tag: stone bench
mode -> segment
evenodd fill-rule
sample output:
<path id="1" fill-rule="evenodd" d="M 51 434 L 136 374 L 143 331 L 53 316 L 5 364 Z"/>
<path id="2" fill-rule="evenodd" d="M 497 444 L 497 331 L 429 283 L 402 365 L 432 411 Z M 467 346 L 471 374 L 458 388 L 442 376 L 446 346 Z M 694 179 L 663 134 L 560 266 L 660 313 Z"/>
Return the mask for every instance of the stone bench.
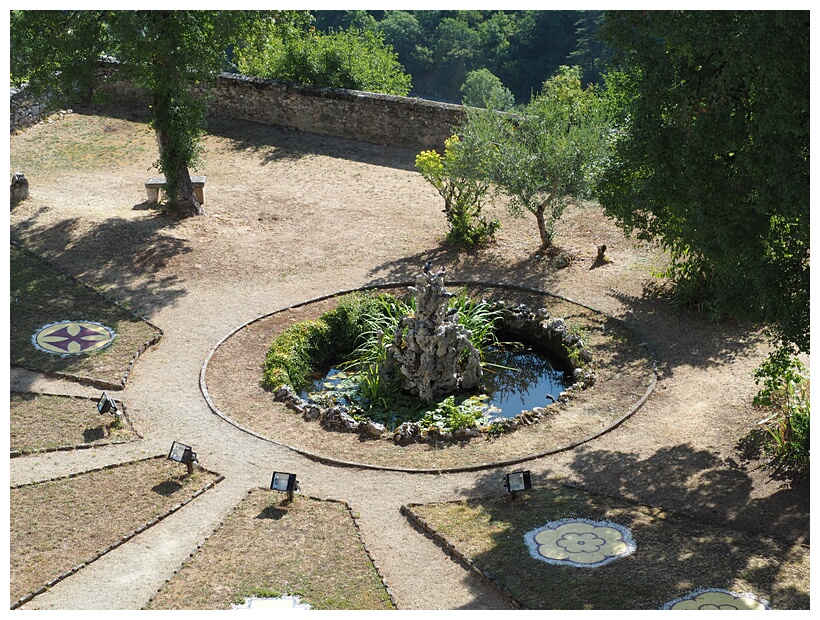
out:
<path id="1" fill-rule="evenodd" d="M 163 176 L 149 178 L 145 183 L 148 201 L 154 202 L 158 202 L 160 189 L 164 189 L 166 184 L 166 178 Z M 191 176 L 191 180 L 196 198 L 200 205 L 204 204 L 204 188 L 206 180 L 206 176 Z"/>

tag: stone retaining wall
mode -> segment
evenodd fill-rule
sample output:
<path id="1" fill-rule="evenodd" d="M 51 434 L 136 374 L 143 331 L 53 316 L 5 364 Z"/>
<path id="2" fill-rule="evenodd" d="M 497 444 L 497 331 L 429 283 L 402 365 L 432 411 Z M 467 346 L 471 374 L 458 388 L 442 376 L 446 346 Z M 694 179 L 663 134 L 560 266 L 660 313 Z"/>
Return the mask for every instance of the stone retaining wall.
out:
<path id="1" fill-rule="evenodd" d="M 353 90 L 315 87 L 233 74 L 221 74 L 214 83 L 200 86 L 200 91 L 211 96 L 209 113 L 214 116 L 293 128 L 299 130 L 374 143 L 418 149 L 443 148 L 444 141 L 464 118 L 464 106 L 414 98 L 370 93 Z M 130 83 L 116 80 L 116 63 L 101 63 L 97 90 L 119 104 L 133 104 L 142 98 L 139 90 Z M 34 124 L 43 118 L 47 106 L 22 92 L 12 95 L 12 131 Z"/>
<path id="2" fill-rule="evenodd" d="M 244 76 L 223 74 L 209 90 L 214 96 L 210 112 L 216 116 L 288 127 L 321 134 L 418 149 L 441 148 L 445 139 L 452 135 L 454 126 L 464 119 L 464 106 L 407 97 L 378 94 L 344 89 L 320 88 Z"/>
<path id="3" fill-rule="evenodd" d="M 49 114 L 48 101 L 48 97 L 35 98 L 25 87 L 18 89 L 12 89 L 10 96 L 10 132 L 20 130 L 35 124 L 45 118 Z"/>

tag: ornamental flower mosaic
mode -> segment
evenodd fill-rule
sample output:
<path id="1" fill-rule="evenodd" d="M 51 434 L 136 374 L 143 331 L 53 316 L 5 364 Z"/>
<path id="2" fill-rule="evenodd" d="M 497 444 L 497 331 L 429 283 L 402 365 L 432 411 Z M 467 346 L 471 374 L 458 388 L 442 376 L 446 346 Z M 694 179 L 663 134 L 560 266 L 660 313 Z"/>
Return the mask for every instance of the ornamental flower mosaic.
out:
<path id="1" fill-rule="evenodd" d="M 712 588 L 710 589 L 698 589 L 683 597 L 665 604 L 661 609 L 684 610 L 768 610 L 767 604 L 750 593 L 738 594 L 725 590 Z"/>
<path id="2" fill-rule="evenodd" d="M 623 526 L 607 521 L 595 521 L 578 518 L 569 518 L 550 522 L 525 534 L 525 540 L 533 557 L 539 560 L 552 564 L 591 568 L 601 566 L 621 557 L 629 555 L 635 551 L 636 546 L 629 530 Z"/>
<path id="3" fill-rule="evenodd" d="M 91 321 L 64 321 L 43 326 L 32 335 L 32 344 L 39 350 L 64 356 L 75 354 L 86 353 L 104 348 L 110 344 L 115 336 L 114 330 L 99 323 Z"/>

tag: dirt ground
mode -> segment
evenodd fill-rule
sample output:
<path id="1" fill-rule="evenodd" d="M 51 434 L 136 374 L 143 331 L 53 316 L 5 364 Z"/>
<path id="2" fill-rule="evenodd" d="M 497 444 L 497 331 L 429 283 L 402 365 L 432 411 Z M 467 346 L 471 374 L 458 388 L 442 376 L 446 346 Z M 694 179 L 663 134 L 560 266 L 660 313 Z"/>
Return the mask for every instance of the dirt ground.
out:
<path id="1" fill-rule="evenodd" d="M 171 219 L 146 202 L 143 183 L 154 174 L 155 139 L 138 113 L 118 117 L 75 113 L 11 136 L 11 172 L 22 170 L 30 182 L 30 198 L 10 212 L 11 238 L 157 324 L 166 335 L 157 347 L 140 357 L 122 395 L 138 432 L 159 451 L 173 438 L 191 437 L 209 468 L 245 481 L 268 467 L 254 459 L 255 451 L 303 466 L 315 494 L 347 500 L 362 513 L 363 535 L 402 608 L 469 607 L 494 606 L 466 576 L 441 577 L 452 568 L 433 566 L 426 576 L 411 569 L 427 551 L 414 530 L 392 539 L 398 501 L 443 501 L 492 489 L 488 472 L 431 481 L 430 477 L 355 471 L 307 462 L 227 426 L 205 407 L 198 383 L 200 367 L 213 346 L 238 325 L 292 304 L 347 289 L 412 279 L 427 260 L 447 269 L 448 277 L 525 285 L 564 296 L 621 320 L 647 344 L 658 360 L 658 385 L 644 406 L 618 429 L 573 450 L 526 463 L 534 474 L 755 532 L 809 544 L 809 489 L 773 478 L 756 455 L 750 435 L 761 415 L 750 403 L 756 389 L 751 374 L 768 349 L 759 329 L 731 322 L 714 323 L 692 312 L 675 310 L 657 292 L 653 273 L 663 267 L 665 257 L 655 248 L 628 238 L 593 204 L 571 204 L 557 228 L 556 243 L 570 262 L 565 269 L 539 254 L 535 218 L 512 219 L 501 204 L 488 207 L 488 215 L 502 220 L 495 244 L 473 253 L 459 253 L 444 245 L 445 223 L 440 195 L 415 172 L 413 151 L 246 123 L 210 120 L 200 174 L 207 175 L 205 216 L 181 221 Z M 122 459 L 121 453 L 99 452 L 62 461 L 13 458 L 12 483 L 83 467 L 82 458 Z M 42 606 L 73 604 L 71 584 L 43 599 Z M 12 389 L 36 389 L 42 378 L 12 374 Z M 609 264 L 594 266 L 596 247 L 606 243 Z M 451 590 L 426 599 L 431 581 Z M 397 490 L 394 497 L 372 493 L 378 483 Z M 246 367 L 255 369 L 261 361 L 249 354 Z M 123 593 L 120 606 L 134 605 Z M 203 532 L 213 522 L 203 515 Z M 230 501 L 214 510 L 227 512 Z"/>

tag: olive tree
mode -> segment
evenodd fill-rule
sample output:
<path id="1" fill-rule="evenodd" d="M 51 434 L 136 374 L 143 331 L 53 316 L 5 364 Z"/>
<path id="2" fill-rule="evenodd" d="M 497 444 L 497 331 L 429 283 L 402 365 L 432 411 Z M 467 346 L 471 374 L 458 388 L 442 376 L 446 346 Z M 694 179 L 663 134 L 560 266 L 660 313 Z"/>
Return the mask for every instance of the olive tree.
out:
<path id="1" fill-rule="evenodd" d="M 490 182 L 494 185 L 497 191 L 509 197 L 509 209 L 515 216 L 530 212 L 535 216 L 541 241 L 540 251 L 547 252 L 552 248 L 555 224 L 571 199 L 590 195 L 601 161 L 606 153 L 609 137 L 609 123 L 606 110 L 595 87 L 581 88 L 580 68 L 565 66 L 552 78 L 544 83 L 543 88 L 519 114 L 499 113 L 493 110 L 468 109 L 466 122 L 461 125 L 458 131 L 466 149 L 480 153 Z"/>

